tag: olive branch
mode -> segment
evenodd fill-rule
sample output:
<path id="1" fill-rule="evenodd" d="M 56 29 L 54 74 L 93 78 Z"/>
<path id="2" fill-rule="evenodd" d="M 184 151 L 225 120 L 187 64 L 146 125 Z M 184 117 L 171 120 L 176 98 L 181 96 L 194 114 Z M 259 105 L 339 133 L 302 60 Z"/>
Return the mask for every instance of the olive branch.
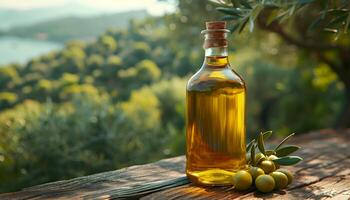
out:
<path id="1" fill-rule="evenodd" d="M 301 157 L 297 156 L 291 156 L 289 155 L 293 153 L 300 149 L 300 147 L 295 145 L 285 145 L 285 144 L 291 137 L 295 135 L 295 133 L 293 133 L 284 138 L 274 149 L 266 149 L 265 147 L 265 143 L 264 141 L 269 138 L 272 134 L 272 131 L 268 131 L 264 132 L 260 132 L 257 137 L 249 142 L 246 146 L 246 151 L 249 152 L 247 157 L 249 158 L 248 164 L 255 166 L 261 161 L 262 157 L 258 158 L 258 160 L 256 160 L 256 149 L 257 149 L 266 157 L 273 155 L 274 155 L 278 158 L 272 159 L 272 160 L 275 164 L 288 166 L 286 165 L 294 165 L 298 163 L 303 160 Z"/>

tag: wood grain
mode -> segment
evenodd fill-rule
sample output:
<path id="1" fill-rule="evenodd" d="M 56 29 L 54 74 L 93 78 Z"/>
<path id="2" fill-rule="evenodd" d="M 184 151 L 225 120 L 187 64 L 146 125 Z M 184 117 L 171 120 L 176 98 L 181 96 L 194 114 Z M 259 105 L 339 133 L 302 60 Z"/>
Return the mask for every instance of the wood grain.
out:
<path id="1" fill-rule="evenodd" d="M 122 194 L 127 194 L 130 188 L 139 188 L 141 192 L 144 185 L 156 184 L 162 181 L 167 181 L 169 185 L 159 188 L 155 187 L 153 190 L 144 192 L 134 196 L 126 196 L 129 198 L 140 199 L 264 199 L 268 198 L 275 199 L 323 199 L 327 198 L 342 199 L 350 199 L 350 130 L 345 131 L 321 130 L 295 137 L 290 142 L 302 146 L 302 150 L 297 154 L 306 159 L 301 164 L 288 168 L 295 173 L 295 180 L 287 189 L 267 194 L 263 194 L 252 190 L 243 192 L 231 191 L 227 191 L 227 187 L 199 187 L 185 181 L 183 182 L 175 181 L 176 185 L 170 181 L 177 179 L 183 180 L 184 174 L 185 160 L 184 156 L 166 159 L 150 164 L 135 166 L 113 171 L 101 173 L 83 177 L 40 185 L 24 189 L 18 192 L 12 193 L 8 193 L 0 195 L 0 199 L 108 199 L 123 198 Z"/>

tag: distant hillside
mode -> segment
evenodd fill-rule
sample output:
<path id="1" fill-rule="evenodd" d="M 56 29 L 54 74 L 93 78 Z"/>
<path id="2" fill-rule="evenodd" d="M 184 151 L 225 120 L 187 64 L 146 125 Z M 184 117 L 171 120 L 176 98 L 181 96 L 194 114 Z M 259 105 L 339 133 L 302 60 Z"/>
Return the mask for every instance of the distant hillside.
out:
<path id="1" fill-rule="evenodd" d="M 121 12 L 119 13 L 102 15 L 94 17 L 75 17 L 75 16 L 56 19 L 31 25 L 12 28 L 2 33 L 4 35 L 8 35 L 21 37 L 45 39 L 53 41 L 62 42 L 73 39 L 90 39 L 95 37 L 99 35 L 109 28 L 124 28 L 128 23 L 131 19 L 140 19 L 148 16 L 147 11 L 143 10 L 138 10 L 136 11 Z"/>
<path id="2" fill-rule="evenodd" d="M 25 10 L 18 10 L 0 9 L 0 29 L 8 29 L 24 25 L 32 25 L 32 24 L 60 18 L 70 16 L 92 16 L 101 13 L 101 10 L 96 9 L 92 7 L 90 7 L 76 3 L 70 3 L 60 6 L 46 7 L 40 8 L 36 8 Z"/>

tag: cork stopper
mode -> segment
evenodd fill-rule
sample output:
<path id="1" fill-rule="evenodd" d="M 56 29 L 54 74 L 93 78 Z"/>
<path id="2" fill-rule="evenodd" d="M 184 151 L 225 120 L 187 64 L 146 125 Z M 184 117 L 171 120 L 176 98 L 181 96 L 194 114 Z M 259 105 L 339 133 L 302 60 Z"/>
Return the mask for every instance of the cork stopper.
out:
<path id="1" fill-rule="evenodd" d="M 226 29 L 226 21 L 209 21 L 211 22 L 206 22 L 206 29 L 209 30 L 222 29 Z"/>
<path id="2" fill-rule="evenodd" d="M 227 47 L 228 43 L 226 39 L 228 31 L 226 28 L 226 22 L 224 21 L 209 21 L 211 22 L 206 22 L 206 30 L 204 30 L 200 33 L 205 34 L 205 38 L 203 46 L 206 50 L 206 48 L 217 47 Z"/>

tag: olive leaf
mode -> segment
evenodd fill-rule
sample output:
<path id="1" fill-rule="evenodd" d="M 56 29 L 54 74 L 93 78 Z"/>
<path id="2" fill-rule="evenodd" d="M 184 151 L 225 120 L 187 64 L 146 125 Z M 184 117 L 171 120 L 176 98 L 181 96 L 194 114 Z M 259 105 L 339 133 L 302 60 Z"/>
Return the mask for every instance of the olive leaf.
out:
<path id="1" fill-rule="evenodd" d="M 301 148 L 298 146 L 292 145 L 288 145 L 290 146 L 287 146 L 280 148 L 277 150 L 276 151 L 276 156 L 281 157 L 286 156 L 298 150 L 299 149 Z"/>
<path id="2" fill-rule="evenodd" d="M 237 16 L 230 15 L 226 15 L 222 17 L 221 20 L 228 21 L 239 19 L 239 17 Z"/>
<path id="3" fill-rule="evenodd" d="M 297 3 L 301 5 L 313 3 L 315 0 L 298 0 Z"/>
<path id="4" fill-rule="evenodd" d="M 234 7 L 238 7 L 239 5 L 239 4 L 238 0 L 231 0 L 231 2 Z"/>
<path id="5" fill-rule="evenodd" d="M 239 25 L 241 24 L 237 23 L 235 24 L 231 27 L 229 29 L 231 33 L 235 32 L 239 27 Z"/>
<path id="6" fill-rule="evenodd" d="M 258 137 L 258 147 L 259 151 L 265 155 L 266 155 L 264 144 L 263 135 L 261 132 Z"/>
<path id="7" fill-rule="evenodd" d="M 321 3 L 323 11 L 324 10 L 322 14 L 322 19 L 325 19 L 327 12 L 326 12 L 329 8 L 329 4 L 327 0 L 322 0 Z"/>
<path id="8" fill-rule="evenodd" d="M 260 13 L 263 9 L 264 7 L 262 5 L 258 5 L 256 6 L 251 10 L 249 18 L 249 28 L 250 32 L 252 32 L 254 28 L 254 24 L 255 20 Z"/>
<path id="9" fill-rule="evenodd" d="M 289 139 L 294 135 L 296 134 L 294 133 L 293 133 L 289 135 L 281 141 L 279 145 L 275 148 L 275 152 L 276 151 Z"/>
<path id="10" fill-rule="evenodd" d="M 282 157 L 275 159 L 272 160 L 273 162 L 278 164 L 281 165 L 292 165 L 296 164 L 304 159 L 300 158 L 302 157 L 296 156 L 284 156 L 286 157 Z"/>
<path id="11" fill-rule="evenodd" d="M 317 17 L 308 27 L 307 30 L 309 32 L 316 28 L 321 22 L 323 20 L 322 16 Z"/>
<path id="12" fill-rule="evenodd" d="M 349 27 L 350 21 L 350 13 L 349 13 L 347 18 L 346 21 L 344 29 L 344 33 L 347 33 Z"/>
<path id="13" fill-rule="evenodd" d="M 253 166 L 255 166 L 256 165 L 255 160 L 255 147 L 256 145 L 254 140 L 252 147 L 251 145 L 251 154 L 250 152 L 251 156 L 251 161 Z"/>
<path id="14" fill-rule="evenodd" d="M 218 7 L 215 9 L 223 13 L 230 15 L 240 16 L 242 14 L 242 10 L 238 8 L 230 8 L 222 7 Z"/>
<path id="15" fill-rule="evenodd" d="M 267 131 L 261 134 L 263 134 L 263 139 L 265 140 L 269 138 L 272 134 L 272 131 Z"/>
<path id="16" fill-rule="evenodd" d="M 231 6 L 221 3 L 213 1 L 207 1 L 209 5 L 210 3 L 212 6 L 219 7 L 223 7 L 230 8 Z"/>
<path id="17" fill-rule="evenodd" d="M 251 164 L 251 156 L 250 152 L 248 153 L 246 153 L 246 161 L 248 165 Z"/>
<path id="18" fill-rule="evenodd" d="M 254 28 L 254 20 L 251 18 L 249 18 L 249 31 L 252 32 L 253 32 Z"/>
<path id="19" fill-rule="evenodd" d="M 246 152 L 249 152 L 253 144 L 254 146 L 255 143 L 255 139 L 251 140 L 246 146 Z"/>
<path id="20" fill-rule="evenodd" d="M 265 150 L 266 155 L 268 156 L 272 155 L 276 155 L 276 152 L 273 150 Z"/>
<path id="21" fill-rule="evenodd" d="M 249 17 L 244 17 L 246 18 L 243 18 L 241 23 L 239 25 L 238 29 L 238 33 L 241 33 L 246 25 L 249 19 Z"/>
<path id="22" fill-rule="evenodd" d="M 245 8 L 252 9 L 252 8 L 248 1 L 244 0 L 239 0 L 239 3 L 245 7 Z"/>

